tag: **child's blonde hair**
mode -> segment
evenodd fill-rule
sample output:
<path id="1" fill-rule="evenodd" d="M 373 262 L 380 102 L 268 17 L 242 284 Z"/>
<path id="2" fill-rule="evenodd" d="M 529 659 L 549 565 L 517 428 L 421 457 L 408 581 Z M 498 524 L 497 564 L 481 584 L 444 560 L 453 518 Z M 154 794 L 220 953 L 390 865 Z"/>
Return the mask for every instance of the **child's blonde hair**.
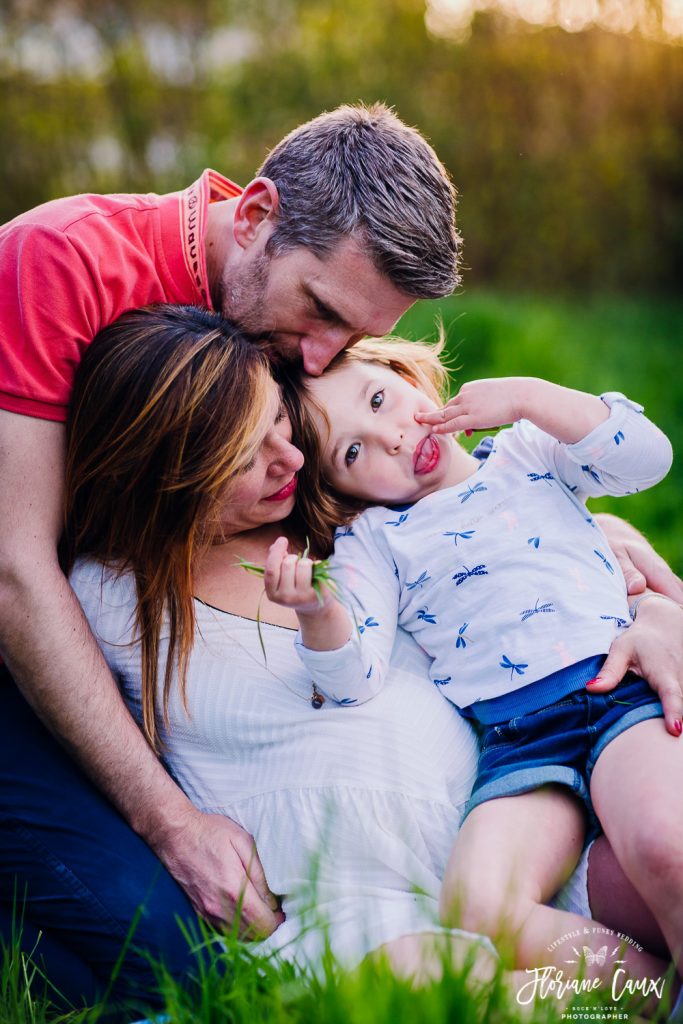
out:
<path id="1" fill-rule="evenodd" d="M 325 476 L 322 460 L 324 444 L 310 410 L 311 405 L 315 407 L 329 427 L 330 423 L 324 408 L 315 400 L 308 388 L 306 379 L 289 373 L 283 379 L 284 397 L 293 426 L 293 442 L 304 453 L 304 465 L 300 472 L 293 526 L 298 534 L 308 538 L 311 551 L 317 558 L 325 557 L 332 552 L 335 527 L 349 525 L 370 503 L 340 493 L 333 488 Z M 439 358 L 446 342 L 442 333 L 436 343 L 412 342 L 399 338 L 365 339 L 338 354 L 325 372 L 330 374 L 353 362 L 374 363 L 391 369 L 426 394 L 438 405 L 448 397 L 450 378 L 448 369 Z"/>

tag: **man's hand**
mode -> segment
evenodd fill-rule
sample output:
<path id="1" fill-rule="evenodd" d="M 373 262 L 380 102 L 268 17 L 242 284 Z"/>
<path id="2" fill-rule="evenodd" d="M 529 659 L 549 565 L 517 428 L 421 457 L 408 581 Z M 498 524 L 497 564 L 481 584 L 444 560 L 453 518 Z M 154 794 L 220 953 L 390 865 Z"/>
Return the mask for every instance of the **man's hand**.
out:
<path id="1" fill-rule="evenodd" d="M 683 679 L 683 610 L 671 601 L 653 597 L 641 603 L 638 609 L 636 621 L 614 640 L 607 658 L 596 680 L 589 685 L 589 693 L 599 693 L 611 691 L 623 678 L 626 672 L 630 670 L 646 679 L 662 703 L 667 731 L 678 738 L 683 732 L 683 698 L 681 686 Z"/>
<path id="2" fill-rule="evenodd" d="M 623 572 L 629 594 L 634 595 L 644 592 L 647 587 L 670 598 L 679 603 L 683 603 L 683 582 L 654 550 L 645 538 L 632 525 L 617 517 L 606 513 L 595 516 L 606 536 Z"/>
<path id="3" fill-rule="evenodd" d="M 250 939 L 261 938 L 270 934 L 285 920 L 275 896 L 269 891 L 253 840 L 241 827 L 228 818 L 218 814 L 204 814 L 195 809 L 186 825 L 172 836 L 154 844 L 156 853 L 184 890 L 198 914 L 217 927 L 229 927 L 238 919 L 240 937 Z"/>

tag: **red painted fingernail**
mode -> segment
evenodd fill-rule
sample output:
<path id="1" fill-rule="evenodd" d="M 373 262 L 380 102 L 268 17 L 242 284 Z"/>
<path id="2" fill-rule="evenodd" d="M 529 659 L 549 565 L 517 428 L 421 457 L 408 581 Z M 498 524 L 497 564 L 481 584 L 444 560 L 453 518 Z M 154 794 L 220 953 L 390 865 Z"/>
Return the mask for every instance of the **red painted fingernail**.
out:
<path id="1" fill-rule="evenodd" d="M 585 685 L 588 687 L 599 681 L 599 677 L 595 677 L 587 682 Z"/>
<path id="2" fill-rule="evenodd" d="M 673 722 L 675 732 L 680 736 L 683 732 L 683 723 L 678 719 Z"/>
<path id="3" fill-rule="evenodd" d="M 473 430 L 469 429 L 466 429 L 464 432 L 467 437 L 469 437 L 473 434 Z"/>

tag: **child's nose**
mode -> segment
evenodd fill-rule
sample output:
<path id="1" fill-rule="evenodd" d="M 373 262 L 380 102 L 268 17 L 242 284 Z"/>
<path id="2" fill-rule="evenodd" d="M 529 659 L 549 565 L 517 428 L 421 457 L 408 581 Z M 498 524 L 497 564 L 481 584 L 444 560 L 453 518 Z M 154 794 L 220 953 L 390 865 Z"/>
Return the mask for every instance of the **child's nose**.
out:
<path id="1" fill-rule="evenodd" d="M 386 445 L 391 454 L 397 454 L 401 449 L 404 439 L 404 433 L 400 432 L 392 431 L 390 435 L 387 438 Z"/>

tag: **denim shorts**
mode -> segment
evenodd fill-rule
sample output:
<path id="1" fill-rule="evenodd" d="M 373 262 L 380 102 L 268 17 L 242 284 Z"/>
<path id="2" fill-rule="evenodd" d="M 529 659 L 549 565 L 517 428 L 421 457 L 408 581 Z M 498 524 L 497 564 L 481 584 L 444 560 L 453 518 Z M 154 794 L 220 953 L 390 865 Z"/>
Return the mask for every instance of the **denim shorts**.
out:
<path id="1" fill-rule="evenodd" d="M 553 704 L 503 723 L 484 727 L 477 777 L 466 811 L 466 815 L 476 806 L 492 799 L 529 792 L 548 784 L 559 784 L 569 787 L 586 805 L 591 835 L 598 829 L 589 794 L 590 778 L 597 759 L 606 746 L 621 733 L 642 721 L 663 716 L 662 706 L 654 692 L 644 680 L 629 673 L 612 692 L 593 695 L 583 688 Z"/>

